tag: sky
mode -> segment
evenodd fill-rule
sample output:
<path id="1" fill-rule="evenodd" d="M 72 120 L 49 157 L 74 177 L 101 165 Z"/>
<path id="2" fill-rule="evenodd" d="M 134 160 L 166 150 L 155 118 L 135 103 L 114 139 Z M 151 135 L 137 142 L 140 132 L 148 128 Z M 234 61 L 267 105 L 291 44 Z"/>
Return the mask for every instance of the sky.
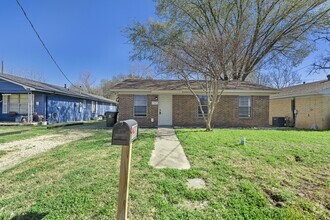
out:
<path id="1" fill-rule="evenodd" d="M 131 61 L 129 57 L 132 47 L 123 33 L 123 29 L 137 21 L 146 22 L 151 18 L 155 18 L 154 2 L 150 0 L 64 0 L 20 0 L 21 4 L 38 32 L 55 59 L 64 72 L 72 82 L 76 82 L 82 72 L 91 72 L 98 82 L 102 79 L 110 79 L 119 73 L 129 74 L 133 65 L 142 67 L 148 64 Z M 61 85 L 67 82 L 48 55 L 17 4 L 15 0 L 1 0 L 0 7 L 0 58 L 4 63 L 6 72 L 21 75 L 28 73 L 34 73 L 42 76 L 43 80 L 49 83 Z M 302 80 L 307 82 L 326 79 L 325 73 L 314 75 L 307 75 L 308 65 L 314 62 L 315 58 L 327 48 L 330 49 L 330 45 L 320 44 L 317 52 L 312 54 L 297 68 L 302 74 Z"/>

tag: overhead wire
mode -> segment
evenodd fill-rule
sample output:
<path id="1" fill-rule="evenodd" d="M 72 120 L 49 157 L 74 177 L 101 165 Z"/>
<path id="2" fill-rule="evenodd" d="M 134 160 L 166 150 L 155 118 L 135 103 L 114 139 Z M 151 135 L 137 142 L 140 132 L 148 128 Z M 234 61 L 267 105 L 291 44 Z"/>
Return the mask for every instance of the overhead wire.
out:
<path id="1" fill-rule="evenodd" d="M 23 13 L 25 17 L 28 21 L 33 30 L 37 36 L 39 40 L 50 57 L 58 69 L 68 82 L 71 83 L 72 86 L 74 86 L 74 85 L 67 76 L 59 65 L 56 61 L 55 59 L 48 48 L 47 47 L 34 26 L 32 22 L 29 18 L 23 7 L 20 3 L 19 0 L 16 0 L 17 3 Z"/>

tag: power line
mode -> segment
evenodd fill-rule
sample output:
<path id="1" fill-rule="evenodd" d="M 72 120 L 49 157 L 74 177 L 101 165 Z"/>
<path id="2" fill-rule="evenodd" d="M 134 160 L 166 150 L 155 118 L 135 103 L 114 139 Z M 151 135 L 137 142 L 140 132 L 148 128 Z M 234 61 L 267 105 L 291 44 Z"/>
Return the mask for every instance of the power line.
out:
<path id="1" fill-rule="evenodd" d="M 18 5 L 22 11 L 26 19 L 27 19 L 31 26 L 33 30 L 37 36 L 39 40 L 50 57 L 59 70 L 69 83 L 70 82 L 74 87 L 74 85 L 69 79 L 58 64 L 50 52 L 41 38 L 39 34 L 32 23 L 24 9 L 20 3 L 19 0 L 16 0 L 16 1 Z"/>

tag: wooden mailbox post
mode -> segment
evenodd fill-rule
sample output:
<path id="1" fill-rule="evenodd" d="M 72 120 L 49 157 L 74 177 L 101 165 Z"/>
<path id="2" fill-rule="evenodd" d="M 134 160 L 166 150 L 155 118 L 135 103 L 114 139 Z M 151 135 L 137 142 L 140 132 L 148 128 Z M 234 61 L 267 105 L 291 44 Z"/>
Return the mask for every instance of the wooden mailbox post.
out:
<path id="1" fill-rule="evenodd" d="M 130 120 L 121 121 L 115 124 L 112 131 L 112 145 L 121 145 L 122 147 L 121 158 L 120 171 L 119 186 L 118 199 L 117 220 L 127 220 L 128 201 L 128 197 L 129 181 L 131 157 L 132 146 L 132 142 L 137 138 L 138 134 L 138 123 L 134 120 L 130 119 Z"/>

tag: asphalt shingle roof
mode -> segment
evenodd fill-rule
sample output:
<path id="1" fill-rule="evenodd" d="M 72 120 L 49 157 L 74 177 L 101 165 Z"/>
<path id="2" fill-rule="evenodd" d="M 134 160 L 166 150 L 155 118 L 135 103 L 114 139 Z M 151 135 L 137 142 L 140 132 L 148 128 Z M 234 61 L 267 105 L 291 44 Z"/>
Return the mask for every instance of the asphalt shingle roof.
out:
<path id="1" fill-rule="evenodd" d="M 272 95 L 271 98 L 272 99 L 287 97 L 303 96 L 312 95 L 322 94 L 325 90 L 330 90 L 330 81 L 328 80 L 323 80 L 321 81 L 313 82 L 311 83 L 307 83 L 289 87 L 282 89 L 281 90 L 278 94 Z"/>
<path id="2" fill-rule="evenodd" d="M 114 91 L 137 90 L 150 90 L 154 91 L 161 90 L 189 90 L 184 80 L 155 80 L 149 79 L 145 80 L 137 79 L 127 79 L 115 85 L 112 89 Z M 275 89 L 254 83 L 237 81 L 230 81 L 225 87 L 225 89 L 242 90 L 267 90 L 272 91 L 270 90 L 276 91 Z M 193 89 L 201 89 L 200 84 L 201 81 L 189 81 Z"/>
<path id="3" fill-rule="evenodd" d="M 116 102 L 111 100 L 103 97 L 91 94 L 81 91 L 74 90 L 67 88 L 42 82 L 24 78 L 8 74 L 0 74 L 0 79 L 8 80 L 25 86 L 30 87 L 38 91 L 42 92 L 59 94 L 67 96 L 75 97 L 92 100 L 96 101 L 109 102 L 115 103 Z"/>

